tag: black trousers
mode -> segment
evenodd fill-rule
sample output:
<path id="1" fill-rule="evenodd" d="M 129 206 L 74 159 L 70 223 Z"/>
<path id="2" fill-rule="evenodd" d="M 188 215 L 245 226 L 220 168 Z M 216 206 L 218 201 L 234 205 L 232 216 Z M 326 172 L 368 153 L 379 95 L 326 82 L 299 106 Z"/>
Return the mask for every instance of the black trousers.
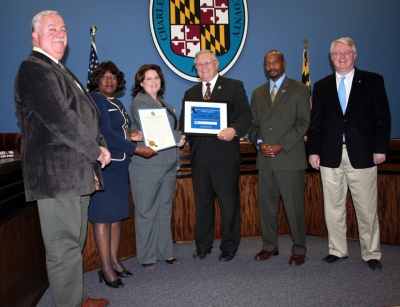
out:
<path id="1" fill-rule="evenodd" d="M 215 167 L 211 166 L 201 167 L 192 167 L 192 174 L 195 200 L 196 216 L 195 231 L 194 233 L 196 248 L 206 249 L 211 249 L 213 245 L 215 225 L 214 216 L 214 211 L 215 197 L 217 196 L 219 201 L 222 224 L 222 234 L 220 250 L 224 252 L 236 253 L 240 242 L 240 206 L 239 185 L 240 165 L 225 167 Z"/>

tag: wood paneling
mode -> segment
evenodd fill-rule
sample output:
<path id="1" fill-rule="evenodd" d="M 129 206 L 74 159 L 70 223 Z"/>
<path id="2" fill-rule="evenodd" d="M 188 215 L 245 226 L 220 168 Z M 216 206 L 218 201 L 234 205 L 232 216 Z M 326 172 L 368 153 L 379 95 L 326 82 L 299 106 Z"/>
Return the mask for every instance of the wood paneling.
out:
<path id="1" fill-rule="evenodd" d="M 45 251 L 41 233 L 39 217 L 36 202 L 26 203 L 25 201 L 24 188 L 22 178 L 21 164 L 19 159 L 0 159 L 0 239 L 0 271 L 3 278 L 0 284 L 0 306 L 35 306 L 48 286 L 45 258 Z"/>
<path id="2" fill-rule="evenodd" d="M 400 245 L 400 198 L 399 194 L 400 182 L 400 140 L 391 140 L 391 152 L 386 163 L 378 167 L 378 206 L 381 231 L 381 243 Z M 182 166 L 178 173 L 176 182 L 171 226 L 174 242 L 187 242 L 194 241 L 195 209 L 189 154 L 191 149 L 186 145 L 181 152 L 181 158 Z M 255 166 L 256 153 L 253 145 L 245 141 L 241 143 L 241 153 L 242 157 L 240 183 L 241 221 L 241 237 L 256 237 L 261 235 L 258 211 L 258 178 Z M 306 234 L 327 237 L 324 215 L 323 202 L 323 194 L 319 171 L 308 168 L 306 172 L 305 201 L 306 225 Z M 134 232 L 134 215 L 133 204 L 131 199 L 131 218 L 123 222 L 123 231 L 121 245 L 121 258 L 128 258 L 136 255 Z M 99 267 L 99 262 L 90 223 L 84 254 L 84 270 L 88 271 Z M 355 214 L 350 195 L 348 192 L 347 203 L 347 238 L 352 239 L 358 239 L 358 232 Z M 279 234 L 291 234 L 281 202 L 279 220 Z M 221 238 L 221 219 L 219 210 L 218 198 L 215 204 L 215 238 Z"/>
<path id="3" fill-rule="evenodd" d="M 121 236 L 120 255 L 121 260 L 136 256 L 136 244 L 135 233 L 134 226 L 135 228 L 133 202 L 132 197 L 130 197 L 130 209 L 131 213 L 130 217 L 122 222 Z M 98 255 L 97 250 L 94 239 L 93 228 L 93 224 L 89 221 L 88 223 L 87 236 L 83 252 L 83 267 L 84 273 L 100 267 L 100 259 Z"/>

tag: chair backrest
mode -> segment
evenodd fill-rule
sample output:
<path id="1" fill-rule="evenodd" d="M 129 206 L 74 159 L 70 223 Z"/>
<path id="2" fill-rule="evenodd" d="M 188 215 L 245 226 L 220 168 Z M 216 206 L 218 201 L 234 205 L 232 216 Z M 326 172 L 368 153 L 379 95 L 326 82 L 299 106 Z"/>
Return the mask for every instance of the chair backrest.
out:
<path id="1" fill-rule="evenodd" d="M 0 133 L 0 151 L 9 151 L 16 150 L 20 155 L 21 149 L 22 135 L 19 133 Z"/>

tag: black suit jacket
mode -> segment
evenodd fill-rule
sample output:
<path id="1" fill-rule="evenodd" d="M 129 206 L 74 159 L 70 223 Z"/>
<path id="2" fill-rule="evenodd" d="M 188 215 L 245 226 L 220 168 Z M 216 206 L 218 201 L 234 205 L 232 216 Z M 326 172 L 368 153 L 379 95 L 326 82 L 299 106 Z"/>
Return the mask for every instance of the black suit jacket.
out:
<path id="1" fill-rule="evenodd" d="M 95 189 L 93 170 L 95 170 L 101 182 L 100 167 L 96 160 L 100 155 L 99 145 L 106 146 L 103 136 L 99 133 L 99 123 L 100 117 L 98 109 L 84 87 L 80 90 L 77 86 L 55 62 L 45 55 L 36 51 L 32 51 L 29 57 L 22 62 L 16 77 L 14 93 L 17 115 L 22 134 L 22 150 L 21 159 L 23 170 L 26 197 L 26 201 L 67 196 L 90 195 Z"/>
<path id="2" fill-rule="evenodd" d="M 345 134 L 347 151 L 353 168 L 366 168 L 374 166 L 373 159 L 373 153 L 380 153 L 387 154 L 389 150 L 391 123 L 391 119 L 388 101 L 384 85 L 384 80 L 382 76 L 375 73 L 355 69 L 351 90 L 345 115 L 342 111 L 337 92 L 335 74 L 330 75 L 315 83 L 313 93 L 313 104 L 311 112 L 311 122 L 308 134 L 308 155 L 318 154 L 320 158 L 320 165 L 325 167 L 336 168 L 340 165 L 342 157 L 343 132 Z"/>
<path id="3" fill-rule="evenodd" d="M 238 137 L 229 142 L 219 140 L 215 135 L 207 136 L 189 136 L 190 151 L 191 163 L 193 167 L 200 167 L 210 164 L 214 166 L 230 166 L 240 164 L 240 146 L 239 137 L 244 136 L 251 123 L 251 114 L 247 96 L 242 82 L 241 81 L 219 76 L 213 89 L 211 96 L 210 101 L 223 101 L 228 103 L 228 125 L 235 129 Z M 202 88 L 202 83 L 200 82 L 185 92 L 183 100 L 194 101 L 203 101 Z M 184 108 L 182 104 L 182 110 L 180 120 L 180 130 L 183 131 Z"/>

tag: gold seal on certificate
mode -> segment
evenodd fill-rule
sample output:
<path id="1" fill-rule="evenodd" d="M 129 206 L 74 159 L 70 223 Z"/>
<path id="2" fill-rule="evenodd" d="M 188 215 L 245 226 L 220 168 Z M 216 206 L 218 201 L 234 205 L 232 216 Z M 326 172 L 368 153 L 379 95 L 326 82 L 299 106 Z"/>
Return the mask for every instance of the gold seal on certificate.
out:
<path id="1" fill-rule="evenodd" d="M 156 141 L 148 140 L 148 145 L 151 147 L 158 147 L 155 142 Z"/>
<path id="2" fill-rule="evenodd" d="M 169 148 L 177 146 L 169 123 L 167 112 L 166 108 L 162 108 L 158 109 L 138 109 L 142 130 L 144 142 L 146 146 L 149 146 L 155 150 L 160 151 Z"/>

